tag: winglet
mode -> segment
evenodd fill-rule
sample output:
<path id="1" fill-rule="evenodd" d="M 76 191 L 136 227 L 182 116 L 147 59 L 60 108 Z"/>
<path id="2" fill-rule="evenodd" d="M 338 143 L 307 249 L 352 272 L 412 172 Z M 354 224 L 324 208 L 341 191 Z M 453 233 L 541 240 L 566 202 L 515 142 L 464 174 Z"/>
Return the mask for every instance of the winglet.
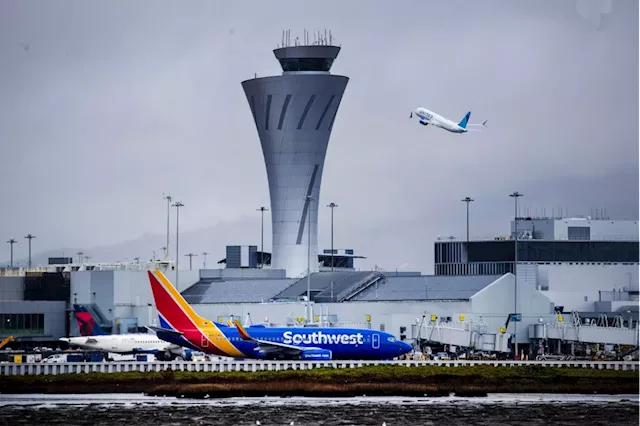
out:
<path id="1" fill-rule="evenodd" d="M 227 324 L 232 327 L 233 327 L 233 324 L 231 320 L 229 320 L 231 319 L 227 320 Z"/>
<path id="2" fill-rule="evenodd" d="M 237 319 L 234 321 L 239 334 L 243 340 L 254 340 L 248 333 L 239 321 Z"/>

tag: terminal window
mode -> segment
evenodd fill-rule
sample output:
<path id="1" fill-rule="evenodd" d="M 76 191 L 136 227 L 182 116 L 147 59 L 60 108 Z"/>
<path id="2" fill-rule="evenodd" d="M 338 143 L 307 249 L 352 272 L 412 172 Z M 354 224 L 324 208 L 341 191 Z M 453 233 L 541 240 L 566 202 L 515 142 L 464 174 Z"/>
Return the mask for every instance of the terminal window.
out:
<path id="1" fill-rule="evenodd" d="M 568 240 L 590 240 L 590 227 L 575 227 L 569 226 L 567 230 L 568 232 Z"/>
<path id="2" fill-rule="evenodd" d="M 0 335 L 11 334 L 44 334 L 44 314 L 0 314 Z"/>
<path id="3" fill-rule="evenodd" d="M 332 65 L 333 59 L 327 58 L 288 58 L 284 59 L 280 59 L 280 61 L 283 71 L 287 72 L 292 71 L 329 71 Z"/>

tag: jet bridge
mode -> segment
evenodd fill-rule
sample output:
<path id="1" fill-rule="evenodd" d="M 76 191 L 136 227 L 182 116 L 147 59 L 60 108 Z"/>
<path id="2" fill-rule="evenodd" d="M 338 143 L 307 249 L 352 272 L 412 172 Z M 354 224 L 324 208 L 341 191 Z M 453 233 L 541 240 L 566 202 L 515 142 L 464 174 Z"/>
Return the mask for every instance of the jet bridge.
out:
<path id="1" fill-rule="evenodd" d="M 531 340 L 556 340 L 566 342 L 638 346 L 639 341 L 638 328 L 638 323 L 625 325 L 623 317 L 619 315 L 615 317 L 611 323 L 605 313 L 596 319 L 581 318 L 577 312 L 572 312 L 570 321 L 565 323 L 563 315 L 557 315 L 555 321 L 547 324 L 543 323 L 529 325 L 529 335 Z"/>
<path id="2" fill-rule="evenodd" d="M 434 315 L 429 318 L 424 315 L 421 320 L 416 320 L 416 324 L 412 324 L 412 336 L 417 342 L 426 343 L 439 344 L 464 348 L 471 350 L 489 352 L 498 352 L 505 353 L 510 351 L 509 346 L 512 334 L 504 332 L 489 332 L 487 325 L 483 320 L 475 320 L 465 321 L 462 315 L 459 321 L 443 321 Z"/>

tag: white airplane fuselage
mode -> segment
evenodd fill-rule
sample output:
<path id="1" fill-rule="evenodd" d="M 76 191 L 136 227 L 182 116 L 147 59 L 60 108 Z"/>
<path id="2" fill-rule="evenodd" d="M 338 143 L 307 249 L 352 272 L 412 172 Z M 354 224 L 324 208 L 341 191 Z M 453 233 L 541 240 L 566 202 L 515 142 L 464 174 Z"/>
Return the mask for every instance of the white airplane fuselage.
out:
<path id="1" fill-rule="evenodd" d="M 172 353 L 176 355 L 181 355 L 183 351 L 182 347 L 165 341 L 150 333 L 129 333 L 131 334 L 89 336 L 62 338 L 59 340 L 67 342 L 71 345 L 85 349 L 123 354 L 146 353 Z"/>
<path id="2" fill-rule="evenodd" d="M 464 133 L 469 130 L 460 126 L 456 123 L 434 112 L 422 107 L 417 107 L 413 112 L 419 119 L 420 124 L 427 126 L 428 125 L 432 125 L 436 127 L 441 128 L 450 132 L 455 133 Z"/>

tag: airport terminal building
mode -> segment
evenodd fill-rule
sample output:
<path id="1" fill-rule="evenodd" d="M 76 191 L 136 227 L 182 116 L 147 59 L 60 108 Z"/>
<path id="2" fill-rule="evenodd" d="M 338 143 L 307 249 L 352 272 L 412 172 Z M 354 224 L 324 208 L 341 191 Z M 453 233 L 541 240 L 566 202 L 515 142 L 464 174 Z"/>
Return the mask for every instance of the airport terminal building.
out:
<path id="1" fill-rule="evenodd" d="M 564 252 L 564 258 L 546 256 L 538 260 L 525 257 L 518 261 L 516 274 L 439 274 L 426 276 L 416 272 L 365 271 L 355 268 L 353 250 L 342 251 L 332 257 L 340 267 L 325 266 L 329 254 L 320 254 L 310 278 L 288 278 L 285 270 L 269 267 L 259 268 L 260 251 L 228 246 L 228 253 L 239 252 L 250 253 L 254 260 L 238 258 L 231 264 L 222 259 L 223 268 L 180 272 L 179 291 L 201 316 L 221 322 L 234 318 L 246 322 L 305 327 L 307 285 L 310 280 L 312 323 L 316 326 L 343 326 L 386 331 L 412 343 L 427 341 L 464 347 L 472 338 L 477 348 L 492 351 L 506 350 L 515 333 L 521 347 L 535 350 L 541 332 L 534 327 L 543 325 L 547 334 L 570 333 L 561 327 L 580 325 L 582 337 L 592 332 L 597 344 L 637 344 L 638 302 L 638 255 L 637 226 L 634 221 L 613 223 L 633 232 L 607 242 L 610 257 L 596 251 L 598 258 L 583 258 L 592 255 L 579 249 L 571 255 L 564 245 L 568 242 L 590 244 L 588 240 L 557 240 L 533 238 L 525 241 L 547 244 L 548 253 Z M 155 264 L 85 264 L 49 265 L 29 272 L 4 270 L 0 282 L 4 323 L 0 336 L 12 334 L 24 341 L 51 341 L 66 335 L 78 335 L 78 328 L 71 311 L 71 304 L 84 304 L 101 327 L 114 333 L 132 332 L 147 325 L 159 325 L 146 270 L 160 268 L 175 284 L 175 274 L 169 261 Z M 497 251 L 486 250 L 482 264 L 509 262 L 502 247 L 513 240 L 509 236 L 483 243 L 496 243 Z M 467 242 L 436 241 L 436 258 L 457 264 L 456 248 Z M 599 221 L 587 220 L 582 224 L 600 226 Z M 33 289 L 49 287 L 48 294 Z M 611 249 L 621 243 L 626 245 L 618 250 Z"/>

